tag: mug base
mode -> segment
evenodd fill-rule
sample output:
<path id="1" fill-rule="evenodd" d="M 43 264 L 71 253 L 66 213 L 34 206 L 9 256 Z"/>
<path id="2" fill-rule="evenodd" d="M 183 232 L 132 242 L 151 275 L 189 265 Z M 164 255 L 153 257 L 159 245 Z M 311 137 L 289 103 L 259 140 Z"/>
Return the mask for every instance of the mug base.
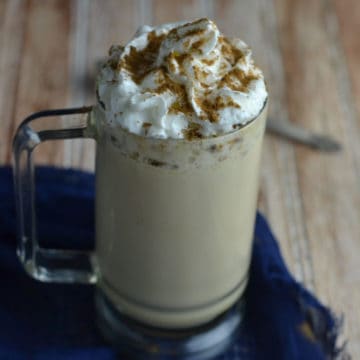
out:
<path id="1" fill-rule="evenodd" d="M 111 344 L 120 354 L 131 356 L 131 359 L 165 359 L 204 360 L 212 359 L 222 354 L 232 343 L 239 331 L 243 317 L 244 307 L 244 302 L 242 298 L 228 310 L 207 324 L 191 328 L 178 330 L 158 328 L 143 324 L 120 313 L 111 303 L 100 289 L 98 289 L 95 296 L 95 302 L 97 313 L 97 324 L 100 331 L 105 340 Z"/>

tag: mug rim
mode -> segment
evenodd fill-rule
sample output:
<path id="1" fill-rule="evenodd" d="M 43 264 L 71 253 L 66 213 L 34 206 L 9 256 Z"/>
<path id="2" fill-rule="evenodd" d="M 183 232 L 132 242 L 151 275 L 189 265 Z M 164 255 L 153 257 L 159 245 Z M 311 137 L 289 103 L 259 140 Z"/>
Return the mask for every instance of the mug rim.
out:
<path id="1" fill-rule="evenodd" d="M 231 137 L 244 131 L 250 127 L 265 111 L 268 105 L 268 100 L 269 96 L 267 96 L 265 100 L 261 109 L 258 114 L 245 124 L 239 128 L 233 131 L 210 137 L 196 138 L 190 140 L 183 138 L 159 138 L 144 136 L 131 132 L 127 129 L 123 128 L 122 126 L 114 127 L 109 127 L 112 129 L 120 130 L 128 135 L 133 137 L 139 141 L 150 141 L 154 143 L 160 143 L 165 142 L 167 143 L 172 142 L 176 144 L 198 144 L 203 142 L 220 140 L 222 139 L 226 139 L 227 137 Z"/>

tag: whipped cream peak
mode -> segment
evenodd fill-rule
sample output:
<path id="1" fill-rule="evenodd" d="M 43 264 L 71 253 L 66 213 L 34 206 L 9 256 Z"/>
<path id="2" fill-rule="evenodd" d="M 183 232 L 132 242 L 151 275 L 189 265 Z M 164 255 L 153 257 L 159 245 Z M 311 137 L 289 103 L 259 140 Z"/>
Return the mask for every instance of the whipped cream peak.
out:
<path id="1" fill-rule="evenodd" d="M 205 19 L 201 19 L 191 23 L 187 23 L 171 29 L 161 45 L 157 62 L 157 66 L 161 66 L 165 58 L 171 54 L 175 54 L 179 56 L 181 54 L 198 54 L 204 56 L 208 55 L 215 47 L 219 36 L 219 31 L 216 26 L 212 21 Z"/>
<path id="2" fill-rule="evenodd" d="M 205 18 L 190 22 L 183 22 L 160 25 L 156 27 L 144 26 L 139 29 L 132 40 L 125 46 L 112 46 L 109 52 L 109 56 L 100 73 L 97 86 L 98 103 L 111 127 L 119 125 L 131 132 L 144 136 L 159 138 L 185 138 L 189 139 L 215 136 L 230 132 L 246 124 L 259 114 L 267 97 L 267 93 L 262 72 L 254 64 L 251 51 L 245 43 L 238 39 L 228 39 L 221 35 L 215 23 Z"/>

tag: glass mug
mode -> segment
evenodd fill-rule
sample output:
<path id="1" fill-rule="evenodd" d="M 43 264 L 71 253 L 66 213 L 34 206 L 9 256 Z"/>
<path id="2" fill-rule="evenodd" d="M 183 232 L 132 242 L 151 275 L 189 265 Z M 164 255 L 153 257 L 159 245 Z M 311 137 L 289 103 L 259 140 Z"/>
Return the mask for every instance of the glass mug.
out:
<path id="1" fill-rule="evenodd" d="M 13 145 L 15 162 L 14 171 L 19 233 L 18 254 L 25 269 L 33 278 L 46 282 L 85 283 L 96 284 L 97 290 L 96 301 L 98 321 L 104 335 L 113 343 L 135 343 L 146 348 L 156 343 L 158 353 L 174 350 L 177 339 L 179 352 L 196 352 L 223 342 L 238 329 L 241 320 L 240 301 L 248 280 L 254 222 L 256 211 L 261 150 L 266 120 L 267 108 L 266 102 L 259 115 L 246 125 L 230 133 L 211 138 L 187 140 L 183 139 L 154 139 L 133 134 L 119 127 L 111 127 L 106 123 L 102 109 L 97 106 L 39 112 L 28 117 L 18 128 Z M 34 181 L 33 152 L 36 146 L 45 141 L 73 138 L 91 138 L 96 140 L 96 152 L 95 251 L 44 249 L 39 246 L 36 234 L 36 219 L 34 200 L 35 185 Z M 62 116 L 61 122 L 53 122 L 49 118 L 44 128 L 38 118 Z M 170 345 L 163 341 L 169 333 Z M 148 329 L 157 329 L 155 335 Z"/>

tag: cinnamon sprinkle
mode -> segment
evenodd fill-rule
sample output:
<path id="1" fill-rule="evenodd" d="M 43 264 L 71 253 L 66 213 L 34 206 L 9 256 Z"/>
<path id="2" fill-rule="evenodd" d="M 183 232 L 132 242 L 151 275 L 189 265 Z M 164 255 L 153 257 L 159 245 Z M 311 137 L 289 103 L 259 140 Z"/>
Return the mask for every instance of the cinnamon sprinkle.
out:
<path id="1" fill-rule="evenodd" d="M 249 85 L 251 81 L 259 79 L 259 75 L 252 72 L 245 74 L 245 72 L 238 68 L 234 68 L 225 75 L 220 81 L 218 85 L 218 89 L 219 88 L 226 86 L 232 90 L 237 91 L 246 92 L 248 89 Z"/>
<path id="2" fill-rule="evenodd" d="M 223 36 L 219 36 L 219 42 L 221 45 L 221 51 L 224 58 L 230 62 L 233 67 L 244 55 L 242 51 L 231 44 L 231 43 L 227 38 Z"/>
<path id="3" fill-rule="evenodd" d="M 186 53 L 179 53 L 175 51 L 172 51 L 165 59 L 165 61 L 168 66 L 170 70 L 170 71 L 174 72 L 176 71 L 174 63 L 174 61 L 176 61 L 178 65 L 181 74 L 185 73 L 184 72 L 183 69 L 183 65 L 185 60 L 191 57 L 191 55 Z"/>
<path id="4" fill-rule="evenodd" d="M 199 67 L 195 66 L 193 67 L 194 75 L 195 79 L 199 81 L 202 81 L 206 79 L 209 74 L 206 70 L 201 70 Z"/>
<path id="5" fill-rule="evenodd" d="M 163 79 L 160 86 L 151 91 L 157 94 L 160 94 L 166 91 L 169 91 L 176 95 L 177 100 L 169 107 L 169 112 L 181 112 L 185 114 L 193 113 L 193 109 L 191 105 L 188 100 L 186 89 L 184 85 L 174 82 L 166 72 L 164 69 L 160 69 L 161 76 Z"/>
<path id="6" fill-rule="evenodd" d="M 153 31 L 148 34 L 148 43 L 146 47 L 142 50 L 138 50 L 133 46 L 130 47 L 130 53 L 124 56 L 124 60 L 119 63 L 118 67 L 123 67 L 128 70 L 131 75 L 134 82 L 138 84 L 142 82 L 143 78 L 151 72 L 155 67 L 155 62 L 157 58 L 160 46 L 163 40 L 166 36 L 165 34 L 156 35 L 155 31 Z"/>
<path id="7" fill-rule="evenodd" d="M 203 54 L 203 49 L 202 51 L 201 46 L 205 43 L 205 39 L 199 39 L 198 41 L 194 42 L 191 46 L 191 50 L 195 50 L 199 52 L 199 54 Z"/>
<path id="8" fill-rule="evenodd" d="M 188 31 L 182 36 L 183 38 L 188 37 L 199 36 L 203 34 L 205 31 L 205 29 L 193 29 Z"/>
<path id="9" fill-rule="evenodd" d="M 205 29 L 191 29 L 185 32 L 184 34 L 180 35 L 181 30 L 188 28 L 187 27 L 196 25 L 204 21 L 210 21 L 206 18 L 201 18 L 193 22 L 189 22 L 182 25 L 177 28 L 174 28 L 168 32 L 168 37 L 178 41 L 187 37 L 199 36 L 203 34 L 205 31 Z M 186 46 L 185 42 L 184 44 L 186 47 L 190 44 L 188 43 Z"/>
<path id="10" fill-rule="evenodd" d="M 189 39 L 185 40 L 183 44 L 184 48 L 188 48 L 191 42 L 191 41 L 190 37 Z"/>
<path id="11" fill-rule="evenodd" d="M 168 36 L 170 38 L 172 38 L 178 41 L 187 37 L 198 36 L 202 35 L 205 31 L 205 29 L 191 29 L 184 33 L 185 34 L 180 35 L 180 31 L 191 24 L 192 23 L 187 23 L 177 28 L 173 28 L 173 29 L 169 31 Z"/>
<path id="12" fill-rule="evenodd" d="M 218 111 L 224 108 L 229 107 L 240 108 L 240 105 L 233 101 L 232 97 L 227 97 L 225 100 L 222 96 L 218 96 L 213 100 L 215 101 L 209 101 L 211 100 L 204 98 L 206 99 L 202 100 L 198 98 L 195 100 L 197 104 L 201 109 L 207 116 L 203 116 L 203 120 L 207 117 L 210 122 L 215 123 L 213 122 L 218 122 L 219 120 L 220 115 L 219 115 Z"/>
<path id="13" fill-rule="evenodd" d="M 201 62 L 205 64 L 210 66 L 214 64 L 216 60 L 215 58 L 211 59 L 202 59 Z"/>
<path id="14" fill-rule="evenodd" d="M 203 137 L 200 131 L 201 130 L 201 126 L 199 124 L 191 122 L 186 129 L 183 130 L 184 137 L 188 140 L 199 139 Z"/>

